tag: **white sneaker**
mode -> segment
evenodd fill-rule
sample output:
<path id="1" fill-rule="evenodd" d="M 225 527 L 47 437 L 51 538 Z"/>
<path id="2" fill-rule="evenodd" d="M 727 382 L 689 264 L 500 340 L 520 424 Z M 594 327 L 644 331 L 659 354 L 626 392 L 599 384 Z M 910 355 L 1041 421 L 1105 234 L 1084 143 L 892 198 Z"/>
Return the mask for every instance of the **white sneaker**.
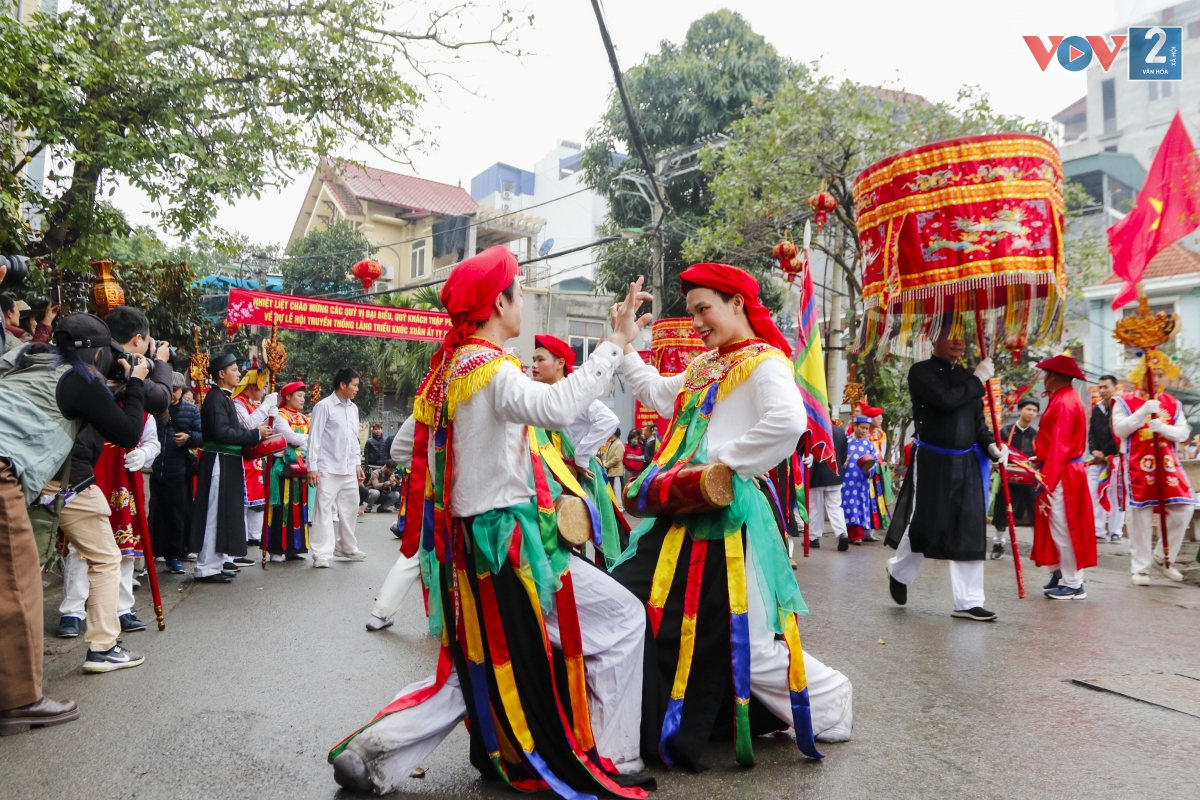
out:
<path id="1" fill-rule="evenodd" d="M 394 623 L 392 619 L 385 619 L 372 614 L 366 623 L 366 630 L 370 632 L 378 631 L 392 626 Z"/>
<path id="2" fill-rule="evenodd" d="M 366 561 L 366 554 L 361 551 L 356 551 L 352 553 L 347 553 L 335 550 L 334 557 L 354 561 Z"/>
<path id="3" fill-rule="evenodd" d="M 326 558 L 318 557 L 314 558 L 313 565 L 314 568 L 330 568 L 330 559 Z"/>
<path id="4" fill-rule="evenodd" d="M 285 561 L 285 556 L 282 554 L 271 554 L 269 557 L 269 561 L 273 563 L 280 563 Z"/>
<path id="5" fill-rule="evenodd" d="M 1182 582 L 1183 578 L 1182 574 L 1173 565 L 1169 566 L 1164 566 L 1163 564 L 1156 561 L 1155 566 L 1163 576 L 1174 582 Z"/>
<path id="6" fill-rule="evenodd" d="M 1134 573 L 1131 578 L 1132 584 L 1136 586 L 1147 586 L 1151 583 L 1147 573 Z"/>

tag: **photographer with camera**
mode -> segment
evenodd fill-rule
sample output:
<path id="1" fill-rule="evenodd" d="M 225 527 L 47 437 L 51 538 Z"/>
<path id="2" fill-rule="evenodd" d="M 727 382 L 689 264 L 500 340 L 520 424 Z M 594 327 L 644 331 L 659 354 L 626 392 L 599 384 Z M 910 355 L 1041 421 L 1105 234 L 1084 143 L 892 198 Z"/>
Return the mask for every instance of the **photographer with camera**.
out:
<path id="1" fill-rule="evenodd" d="M 114 366 L 110 332 L 101 320 L 89 314 L 75 314 L 62 321 L 54 336 L 56 350 L 37 343 L 26 348 L 17 369 L 0 378 L 0 472 L 0 735 L 72 721 L 80 716 L 76 703 L 51 700 L 42 695 L 43 634 L 42 607 L 43 602 L 39 550 L 27 507 L 61 496 L 67 500 L 58 523 L 73 546 L 87 561 L 91 586 L 89 644 L 86 665 L 96 664 L 101 671 L 140 664 L 144 656 L 124 650 L 116 641 L 120 630 L 116 612 L 120 554 L 107 522 L 108 501 L 92 482 L 87 468 L 70 460 L 78 431 L 90 423 L 107 439 L 120 446 L 137 447 L 143 428 L 143 379 L 149 374 L 146 363 L 121 368 L 127 377 L 124 408 L 116 404 L 103 378 Z"/>
<path id="2" fill-rule="evenodd" d="M 168 342 L 155 340 L 150 337 L 149 321 L 143 311 L 127 306 L 118 306 L 109 313 L 104 320 L 111 333 L 117 357 L 121 358 L 123 353 L 146 357 L 152 360 L 150 367 L 150 376 L 144 389 L 145 413 L 157 416 L 169 408 L 173 386 L 173 371 L 169 363 L 171 349 Z"/>

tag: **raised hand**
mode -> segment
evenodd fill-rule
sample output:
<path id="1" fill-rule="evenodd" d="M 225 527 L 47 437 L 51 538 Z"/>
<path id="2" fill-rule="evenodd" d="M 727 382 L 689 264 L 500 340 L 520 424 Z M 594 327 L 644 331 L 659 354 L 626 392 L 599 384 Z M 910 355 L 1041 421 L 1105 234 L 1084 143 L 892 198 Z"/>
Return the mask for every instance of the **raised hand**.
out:
<path id="1" fill-rule="evenodd" d="M 643 291 L 644 277 L 639 277 L 637 281 L 630 284 L 626 298 L 612 307 L 610 317 L 613 333 L 608 340 L 624 350 L 628 347 L 644 327 L 652 321 L 653 317 L 649 314 L 638 316 L 638 311 L 643 303 L 652 301 L 652 295 Z"/>

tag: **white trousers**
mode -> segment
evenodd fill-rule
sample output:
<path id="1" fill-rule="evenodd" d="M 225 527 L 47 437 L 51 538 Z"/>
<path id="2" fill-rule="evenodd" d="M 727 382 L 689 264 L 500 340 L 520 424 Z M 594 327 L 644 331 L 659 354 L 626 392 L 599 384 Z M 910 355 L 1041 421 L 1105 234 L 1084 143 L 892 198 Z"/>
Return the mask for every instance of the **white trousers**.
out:
<path id="1" fill-rule="evenodd" d="M 639 601 L 606 573 L 573 555 L 571 573 L 579 616 L 592 724 L 598 752 L 612 761 L 622 773 L 634 773 L 644 768 L 640 756 L 641 693 L 646 615 Z M 400 788 L 402 782 L 467 715 L 456 672 L 452 671 L 446 684 L 433 697 L 421 704 L 390 715 L 361 733 L 347 746 L 361 757 L 368 770 L 377 793 L 382 795 Z M 561 645 L 556 609 L 545 616 L 547 632 L 553 646 Z M 397 697 L 433 684 L 432 677 L 406 687 Z"/>
<path id="2" fill-rule="evenodd" d="M 353 553 L 358 551 L 355 530 L 359 503 L 358 482 L 355 475 L 341 475 L 329 473 L 320 473 L 316 491 L 315 503 L 310 530 L 310 549 L 314 558 L 331 558 L 335 552 Z M 336 527 L 334 519 L 335 509 L 337 513 Z"/>
<path id="3" fill-rule="evenodd" d="M 372 614 L 384 620 L 390 619 L 396 614 L 403 599 L 415 582 L 420 579 L 420 564 L 417 555 L 410 558 L 401 554 L 388 573 L 376 599 Z"/>
<path id="4" fill-rule="evenodd" d="M 1051 495 L 1050 533 L 1059 554 L 1059 563 L 1048 568 L 1052 571 L 1057 570 L 1061 572 L 1060 584 L 1075 589 L 1082 587 L 1084 570 L 1078 568 L 1073 543 L 1067 518 L 1063 484 L 1061 480 L 1058 486 Z"/>
<path id="5" fill-rule="evenodd" d="M 1087 475 L 1090 493 L 1092 499 L 1095 524 L 1095 534 L 1097 538 L 1107 538 L 1112 535 L 1120 535 L 1124 525 L 1125 511 L 1118 509 L 1118 493 L 1120 476 L 1116 476 L 1110 481 L 1107 492 L 1111 512 L 1106 512 L 1100 503 L 1099 486 L 1099 480 L 1102 469 L 1101 465 L 1094 464 L 1087 467 Z"/>
<path id="6" fill-rule="evenodd" d="M 197 558 L 193 573 L 194 577 L 204 577 L 220 573 L 227 558 L 225 554 L 216 552 L 215 547 L 218 519 L 218 509 L 220 490 L 220 457 L 214 460 L 213 470 L 206 512 L 205 531 L 202 546 Z"/>
<path id="7" fill-rule="evenodd" d="M 827 514 L 834 533 L 839 537 L 848 535 L 842 506 L 841 485 L 826 487 L 809 487 L 809 536 L 810 540 L 817 539 L 823 535 L 825 518 Z"/>
<path id="8" fill-rule="evenodd" d="M 950 560 L 949 565 L 954 606 L 954 610 L 967 610 L 984 605 L 984 560 L 966 561 Z M 891 576 L 901 583 L 911 585 L 915 580 L 925 559 L 923 554 L 913 552 L 909 539 L 909 533 L 906 529 L 894 557 L 888 561 L 888 570 Z"/>
<path id="9" fill-rule="evenodd" d="M 247 541 L 256 540 L 261 540 L 265 509 L 264 505 L 256 507 L 245 507 L 244 514 Z"/>
<path id="10" fill-rule="evenodd" d="M 1157 507 L 1153 505 L 1146 507 L 1129 506 L 1127 520 L 1130 541 L 1131 573 L 1147 573 L 1151 565 L 1151 544 L 1153 519 L 1157 516 Z M 1186 529 L 1194 511 L 1194 506 L 1189 503 L 1167 505 L 1167 524 L 1172 565 L 1176 562 Z M 1155 560 L 1161 561 L 1163 552 L 1161 535 L 1153 550 Z"/>
<path id="11" fill-rule="evenodd" d="M 790 656 L 786 643 L 778 639 L 768 626 L 765 606 L 759 590 L 750 546 L 747 541 L 745 557 L 751 676 L 751 693 L 781 720 L 789 725 L 793 723 L 788 675 Z M 810 703 L 810 712 L 814 734 L 818 740 L 828 742 L 848 741 L 851 736 L 853 721 L 852 684 L 845 675 L 823 664 L 805 649 L 803 658 Z"/>
<path id="12" fill-rule="evenodd" d="M 69 544 L 67 554 L 64 560 L 63 575 L 64 596 L 59 608 L 59 614 L 85 620 L 87 616 L 86 605 L 90 592 L 87 571 L 87 563 L 76 551 L 73 545 Z M 132 612 L 134 604 L 133 587 L 134 557 L 122 557 L 120 564 L 120 580 L 118 586 L 118 596 L 117 615 L 121 616 Z"/>

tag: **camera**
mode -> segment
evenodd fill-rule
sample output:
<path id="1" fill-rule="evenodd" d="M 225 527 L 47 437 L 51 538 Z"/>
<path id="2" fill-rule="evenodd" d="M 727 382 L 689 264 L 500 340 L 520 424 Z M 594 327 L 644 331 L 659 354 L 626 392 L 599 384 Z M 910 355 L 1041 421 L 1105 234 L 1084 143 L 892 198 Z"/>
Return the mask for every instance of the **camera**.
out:
<path id="1" fill-rule="evenodd" d="M 23 285 L 29 276 L 29 258 L 21 255 L 0 256 L 0 266 L 8 268 L 4 280 L 0 282 L 0 288 L 8 288 Z"/>
<path id="2" fill-rule="evenodd" d="M 161 345 L 159 341 L 151 339 L 148 351 L 148 357 L 153 359 L 157 351 Z M 170 346 L 169 345 L 167 362 L 173 362 L 177 360 L 179 353 L 178 347 Z"/>
<path id="3" fill-rule="evenodd" d="M 136 354 L 127 352 L 118 346 L 114 345 L 109 345 L 112 352 L 112 361 L 111 366 L 106 377 L 111 380 L 124 380 L 127 374 L 121 365 L 121 362 L 128 363 L 130 371 L 134 368 L 142 357 Z"/>

